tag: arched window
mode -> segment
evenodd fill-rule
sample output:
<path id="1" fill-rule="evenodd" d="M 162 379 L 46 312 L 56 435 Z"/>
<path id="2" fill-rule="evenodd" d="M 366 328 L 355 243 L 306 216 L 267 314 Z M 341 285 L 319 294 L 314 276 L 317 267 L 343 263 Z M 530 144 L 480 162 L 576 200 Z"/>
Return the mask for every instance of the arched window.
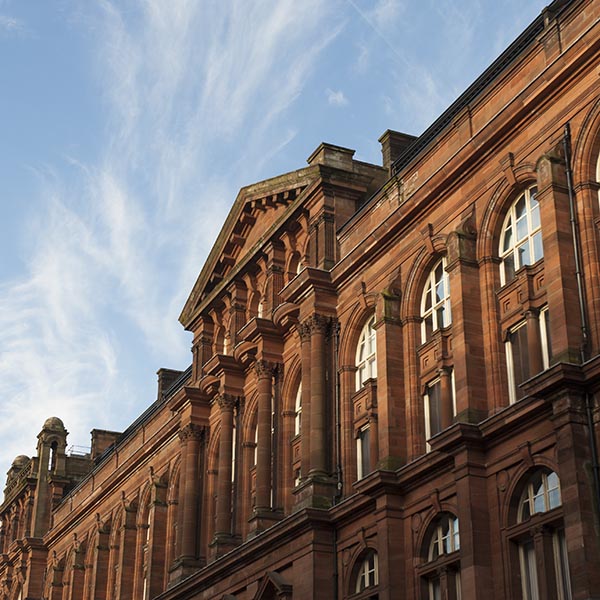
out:
<path id="1" fill-rule="evenodd" d="M 368 379 L 377 377 L 376 343 L 375 316 L 373 315 L 366 323 L 361 332 L 356 354 L 356 365 L 357 369 L 356 376 L 356 390 L 362 388 Z"/>
<path id="2" fill-rule="evenodd" d="M 422 333 L 422 343 L 426 342 L 431 336 L 433 332 L 451 325 L 450 291 L 448 275 L 445 269 L 446 265 L 446 259 L 442 258 L 433 267 L 428 276 L 425 286 L 421 303 Z"/>
<path id="3" fill-rule="evenodd" d="M 453 514 L 446 512 L 438 516 L 430 526 L 425 540 L 422 554 L 427 562 L 419 568 L 422 585 L 422 597 L 431 600 L 440 600 L 444 598 L 461 599 L 460 568 L 460 558 L 459 554 L 460 546 L 459 523 L 458 518 Z"/>
<path id="4" fill-rule="evenodd" d="M 513 570 L 520 574 L 520 582 L 514 582 L 513 596 L 525 600 L 541 600 L 548 595 L 561 600 L 572 600 L 567 551 L 561 508 L 562 504 L 559 478 L 555 472 L 545 468 L 541 468 L 528 475 L 517 491 L 513 506 L 516 506 L 516 521 L 507 531 L 512 557 L 511 562 Z"/>
<path id="5" fill-rule="evenodd" d="M 517 270 L 524 266 L 533 264 L 543 257 L 543 251 L 539 204 L 536 199 L 537 189 L 534 185 L 520 195 L 510 208 L 504 222 L 500 239 L 499 256 L 501 260 L 501 268 L 500 272 L 502 285 L 511 282 Z"/>
<path id="6" fill-rule="evenodd" d="M 444 554 L 449 554 L 460 549 L 459 525 L 458 518 L 449 513 L 445 513 L 437 521 L 430 536 L 428 554 L 428 558 L 431 562 Z"/>
<path id="7" fill-rule="evenodd" d="M 378 566 L 378 557 L 377 552 L 373 550 L 368 550 L 357 563 L 357 567 L 355 570 L 355 576 L 354 593 L 358 594 L 365 591 L 369 592 L 367 597 L 371 598 L 377 596 L 373 596 L 373 588 L 378 585 L 379 581 Z"/>
<path id="8" fill-rule="evenodd" d="M 561 499 L 558 475 L 554 472 L 547 473 L 543 471 L 537 471 L 529 480 L 523 491 L 519 504 L 518 522 L 522 522 L 528 519 L 533 515 L 537 513 L 543 513 L 561 506 Z"/>
<path id="9" fill-rule="evenodd" d="M 302 385 L 300 382 L 297 392 L 295 400 L 294 430 L 294 436 L 301 434 L 302 420 L 301 418 L 302 414 Z"/>

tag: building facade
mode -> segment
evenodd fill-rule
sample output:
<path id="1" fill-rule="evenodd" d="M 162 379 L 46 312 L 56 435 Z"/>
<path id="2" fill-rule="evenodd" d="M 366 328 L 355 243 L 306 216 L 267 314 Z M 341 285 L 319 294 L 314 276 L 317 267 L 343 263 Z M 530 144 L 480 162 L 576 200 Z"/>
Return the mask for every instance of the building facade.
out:
<path id="1" fill-rule="evenodd" d="M 594 0 L 555 1 L 426 132 L 417 138 L 388 130 L 382 137 L 383 167 L 356 161 L 352 150 L 322 143 L 301 170 L 242 188 L 181 314 L 181 324 L 193 333 L 192 366 L 185 371 L 160 370 L 157 401 L 123 433 L 93 430 L 91 454 L 66 455 L 66 431 L 59 418 L 48 419 L 39 434 L 37 457 L 17 456 L 9 472 L 0 517 L 0 598 L 4 600 L 362 599 L 441 600 L 587 600 L 600 599 L 600 537 L 598 472 L 600 353 L 600 3 Z"/>

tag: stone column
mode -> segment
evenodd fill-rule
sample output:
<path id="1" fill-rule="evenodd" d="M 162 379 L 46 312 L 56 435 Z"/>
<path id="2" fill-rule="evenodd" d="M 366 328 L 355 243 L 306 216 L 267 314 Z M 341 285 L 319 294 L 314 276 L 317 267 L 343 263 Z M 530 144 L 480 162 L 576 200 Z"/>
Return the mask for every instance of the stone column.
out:
<path id="1" fill-rule="evenodd" d="M 474 425 L 459 424 L 463 431 L 463 446 L 455 452 L 455 475 L 457 514 L 459 521 L 461 568 L 460 574 L 463 592 L 469 589 L 469 600 L 488 600 L 492 586 L 492 559 L 490 550 L 489 531 L 490 515 L 488 503 L 488 481 L 486 475 L 485 454 L 480 441 L 478 429 Z"/>
<path id="2" fill-rule="evenodd" d="M 407 460 L 412 460 L 425 452 L 425 429 L 423 396 L 419 385 L 417 356 L 416 349 L 420 343 L 420 317 L 407 317 L 403 325 L 403 335 L 405 363 L 405 383 L 404 387 L 405 397 L 411 399 L 406 405 L 407 451 L 408 453 Z"/>
<path id="3" fill-rule="evenodd" d="M 167 549 L 166 545 L 167 539 L 167 506 L 166 502 L 167 482 L 155 476 L 152 482 L 152 499 L 149 518 L 151 530 L 149 531 L 146 564 L 147 572 L 148 598 L 154 598 L 164 591 L 163 583 L 164 567 L 165 561 L 167 557 Z"/>
<path id="4" fill-rule="evenodd" d="M 481 274 L 476 259 L 476 231 L 471 217 L 467 217 L 457 230 L 448 235 L 447 270 L 449 282 L 452 318 L 452 348 L 456 398 L 456 420 L 464 422 L 477 423 L 487 416 L 487 402 L 486 371 L 489 367 L 485 361 L 482 321 L 482 308 L 480 282 Z"/>
<path id="5" fill-rule="evenodd" d="M 564 389 L 552 399 L 553 415 L 552 419 L 556 437 L 556 453 L 563 509 L 565 534 L 570 570 L 573 598 L 595 598 L 600 588 L 600 571 L 597 567 L 600 563 L 600 552 L 598 542 L 597 525 L 594 502 L 594 487 L 589 472 L 591 457 L 585 408 L 585 399 L 582 392 Z"/>
<path id="6" fill-rule="evenodd" d="M 273 370 L 272 364 L 266 361 L 260 360 L 254 365 L 258 380 L 257 443 L 256 484 L 256 497 L 255 510 L 259 512 L 271 509 L 272 477 L 272 418 L 273 388 L 272 384 Z"/>
<path id="7" fill-rule="evenodd" d="M 326 462 L 326 401 L 327 397 L 326 386 L 325 340 L 330 319 L 316 313 L 310 318 L 311 338 L 311 405 L 310 428 L 311 443 L 310 454 L 310 476 L 324 477 L 327 475 Z"/>
<path id="8" fill-rule="evenodd" d="M 182 446 L 182 459 L 181 476 L 179 492 L 179 512 L 178 535 L 180 539 L 179 547 L 182 560 L 195 560 L 197 556 L 197 547 L 196 543 L 198 528 L 199 498 L 200 492 L 200 479 L 199 470 L 201 449 L 205 433 L 205 428 L 189 422 L 179 433 Z"/>
<path id="9" fill-rule="evenodd" d="M 540 159 L 537 164 L 538 186 L 537 198 L 540 208 L 544 255 L 544 282 L 547 292 L 547 297 L 550 320 L 550 336 L 552 344 L 552 363 L 564 362 L 577 363 L 581 361 L 581 352 L 582 336 L 574 258 L 565 167 L 561 149 L 557 148 Z"/>
<path id="10" fill-rule="evenodd" d="M 124 502 L 124 508 L 122 524 L 120 532 L 119 554 L 118 561 L 119 566 L 118 571 L 118 591 L 116 600 L 127 600 L 133 597 L 133 579 L 132 575 L 135 569 L 135 560 L 136 554 L 135 550 L 137 533 L 135 524 L 137 508 L 134 503 Z"/>
<path id="11" fill-rule="evenodd" d="M 378 302 L 376 323 L 377 373 L 377 415 L 380 426 L 378 430 L 380 456 L 374 455 L 373 458 L 380 468 L 394 470 L 405 463 L 406 455 L 406 426 L 404 380 L 403 334 L 399 316 L 400 306 L 400 293 L 388 288 L 381 293 Z"/>
<path id="12" fill-rule="evenodd" d="M 308 322 L 299 325 L 299 333 L 301 341 L 302 387 L 302 417 L 304 433 L 302 436 L 301 449 L 302 456 L 301 463 L 301 477 L 306 478 L 310 471 L 310 455 L 311 437 L 310 433 L 311 413 L 311 333 L 310 326 Z"/>
<path id="13" fill-rule="evenodd" d="M 233 433 L 233 411 L 236 398 L 228 394 L 220 394 L 216 398 L 220 408 L 221 424 L 219 446 L 219 453 L 217 491 L 216 522 L 215 538 L 231 536 L 232 467 Z"/>

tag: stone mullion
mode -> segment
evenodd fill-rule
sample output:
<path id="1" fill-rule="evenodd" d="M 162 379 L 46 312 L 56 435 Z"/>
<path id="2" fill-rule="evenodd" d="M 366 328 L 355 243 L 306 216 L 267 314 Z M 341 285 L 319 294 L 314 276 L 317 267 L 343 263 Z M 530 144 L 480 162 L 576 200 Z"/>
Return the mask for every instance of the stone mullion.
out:
<path id="1" fill-rule="evenodd" d="M 406 416 L 408 461 L 412 460 L 425 452 L 425 434 L 423 400 L 419 383 L 419 373 L 416 350 L 420 343 L 420 317 L 411 317 L 406 320 L 403 327 L 403 334 L 405 365 L 405 397 L 412 400 L 406 403 Z"/>
<path id="2" fill-rule="evenodd" d="M 329 320 L 321 315 L 314 314 L 310 321 L 311 333 L 311 407 L 310 430 L 311 439 L 310 458 L 310 476 L 326 476 L 326 447 L 325 443 L 326 435 L 326 376 L 325 353 L 325 339 Z"/>
<path id="3" fill-rule="evenodd" d="M 306 479 L 310 470 L 310 454 L 311 438 L 310 434 L 311 404 L 311 356 L 310 327 L 307 322 L 299 326 L 299 331 L 301 342 L 301 358 L 302 370 L 301 374 L 302 382 L 302 420 L 304 432 L 301 443 L 301 477 Z"/>
<path id="4" fill-rule="evenodd" d="M 215 537 L 230 536 L 232 523 L 231 519 L 232 479 L 233 422 L 233 410 L 236 398 L 227 394 L 222 394 L 216 397 L 220 408 L 221 422 L 219 448 L 216 518 L 216 526 Z"/>
<path id="5" fill-rule="evenodd" d="M 273 375 L 273 366 L 265 361 L 258 361 L 255 366 L 258 379 L 257 392 L 258 390 L 257 437 L 256 494 L 255 511 L 271 510 L 272 476 L 272 423 L 273 387 L 272 383 Z"/>
<path id="6" fill-rule="evenodd" d="M 370 457 L 369 472 L 375 469 L 379 461 L 379 433 L 378 418 L 377 414 L 372 414 L 368 416 L 369 432 L 369 443 Z"/>
<path id="7" fill-rule="evenodd" d="M 542 353 L 540 332 L 539 319 L 539 311 L 531 309 L 525 312 L 527 335 L 528 356 L 529 376 L 531 377 L 539 373 L 543 370 Z"/>
<path id="8" fill-rule="evenodd" d="M 439 370 L 440 384 L 441 418 L 441 423 L 442 429 L 446 429 L 452 425 L 454 416 L 453 411 L 452 385 L 451 374 L 451 370 L 448 368 L 442 368 Z"/>
<path id="9" fill-rule="evenodd" d="M 198 528 L 198 523 L 200 484 L 199 464 L 202 442 L 204 438 L 204 428 L 194 424 L 190 423 L 181 430 L 179 434 L 183 446 L 182 453 L 181 477 L 179 491 L 179 519 L 177 534 L 179 539 L 178 548 L 182 559 L 193 560 L 197 557 L 196 539 Z"/>

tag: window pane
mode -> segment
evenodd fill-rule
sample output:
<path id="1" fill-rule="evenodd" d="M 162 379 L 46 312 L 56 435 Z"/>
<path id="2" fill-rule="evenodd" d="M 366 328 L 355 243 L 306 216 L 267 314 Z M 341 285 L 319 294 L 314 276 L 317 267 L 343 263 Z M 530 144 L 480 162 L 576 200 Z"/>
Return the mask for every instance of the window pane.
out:
<path id="1" fill-rule="evenodd" d="M 521 544 L 520 550 L 521 558 L 521 571 L 523 591 L 523 596 L 524 600 L 539 600 L 537 576 L 534 545 L 532 539 Z"/>
<path id="2" fill-rule="evenodd" d="M 504 267 L 505 284 L 511 281 L 514 279 L 515 274 L 514 253 L 511 251 L 504 259 L 503 263 Z"/>
<path id="3" fill-rule="evenodd" d="M 527 349 L 527 334 L 526 327 L 524 324 L 509 334 L 508 338 L 511 348 L 513 375 L 514 373 L 515 397 L 518 399 L 523 396 L 523 392 L 519 387 L 529 376 L 528 358 Z"/>
<path id="4" fill-rule="evenodd" d="M 503 253 L 508 251 L 512 246 L 512 229 L 511 225 L 508 225 L 504 233 L 504 240 L 502 249 Z"/>
<path id="5" fill-rule="evenodd" d="M 532 238 L 533 250 L 533 257 L 532 264 L 540 260 L 543 256 L 543 252 L 542 237 L 541 232 L 537 232 Z"/>
<path id="6" fill-rule="evenodd" d="M 445 312 L 445 308 L 443 305 L 436 309 L 437 327 L 438 328 L 442 328 L 446 326 Z"/>
<path id="7" fill-rule="evenodd" d="M 528 225 L 526 215 L 516 220 L 516 237 L 517 241 L 525 238 L 528 234 Z"/>
<path id="8" fill-rule="evenodd" d="M 532 230 L 535 230 L 540 227 L 540 216 L 539 205 L 536 200 L 531 200 L 531 220 Z"/>
<path id="9" fill-rule="evenodd" d="M 429 282 L 427 286 L 425 294 L 424 311 L 431 310 L 432 305 L 431 296 L 431 282 Z"/>
<path id="10" fill-rule="evenodd" d="M 428 397 L 429 419 L 429 438 L 440 432 L 442 428 L 441 425 L 441 386 L 439 381 L 427 387 L 428 388 Z"/>
<path id="11" fill-rule="evenodd" d="M 529 242 L 528 240 L 517 248 L 518 260 L 518 266 L 519 268 L 525 265 L 531 264 L 531 258 L 530 253 Z"/>
<path id="12" fill-rule="evenodd" d="M 526 212 L 526 210 L 525 195 L 523 194 L 516 203 L 515 206 L 515 215 L 517 220 L 525 216 Z"/>
<path id="13" fill-rule="evenodd" d="M 435 579 L 430 581 L 429 586 L 429 600 L 442 600 L 441 583 L 439 579 Z"/>
<path id="14" fill-rule="evenodd" d="M 557 583 L 557 590 L 560 600 L 571 600 L 572 598 L 568 560 L 567 548 L 564 533 L 562 529 L 555 532 L 554 536 L 555 556 L 555 567 Z"/>

